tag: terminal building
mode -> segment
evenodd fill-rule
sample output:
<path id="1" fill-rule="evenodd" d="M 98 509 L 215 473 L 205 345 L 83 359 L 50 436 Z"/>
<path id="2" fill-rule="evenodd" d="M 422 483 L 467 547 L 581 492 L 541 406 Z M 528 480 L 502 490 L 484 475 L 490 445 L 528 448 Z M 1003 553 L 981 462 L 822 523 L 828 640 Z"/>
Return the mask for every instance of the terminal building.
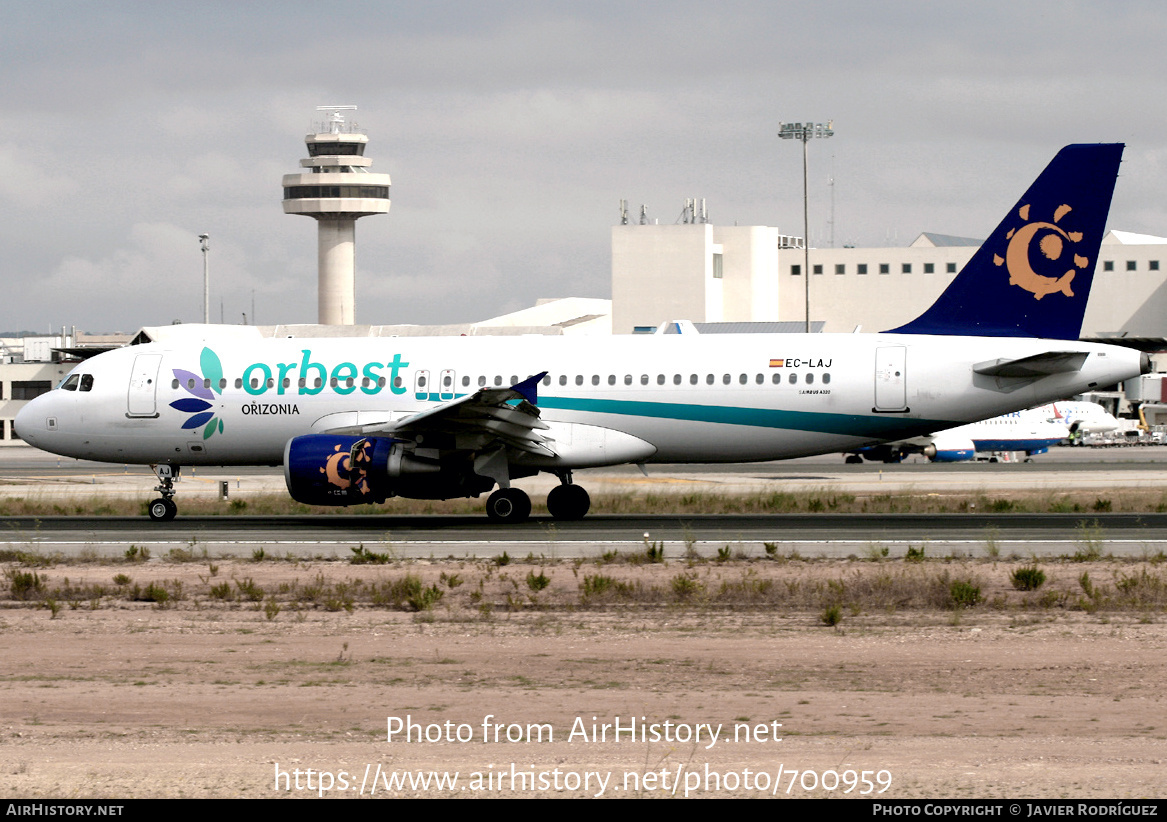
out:
<path id="1" fill-rule="evenodd" d="M 612 333 L 650 333 L 671 320 L 686 319 L 698 324 L 735 324 L 734 330 L 751 330 L 742 323 L 763 323 L 756 330 L 805 330 L 805 285 L 803 240 L 767 226 L 720 226 L 696 222 L 671 225 L 622 224 L 612 227 Z M 810 249 L 810 315 L 812 330 L 829 332 L 882 331 L 909 322 L 930 306 L 982 243 L 978 240 L 923 232 L 909 247 Z M 1167 238 L 1110 230 L 1103 239 L 1082 332 L 1083 338 L 1142 338 L 1167 339 Z"/>

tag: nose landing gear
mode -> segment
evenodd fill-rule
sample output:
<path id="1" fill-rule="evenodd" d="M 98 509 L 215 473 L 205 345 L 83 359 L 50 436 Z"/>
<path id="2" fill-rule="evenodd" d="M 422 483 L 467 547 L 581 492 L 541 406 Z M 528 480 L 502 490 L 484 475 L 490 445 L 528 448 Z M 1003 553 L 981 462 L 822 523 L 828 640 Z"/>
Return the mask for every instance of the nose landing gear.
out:
<path id="1" fill-rule="evenodd" d="M 164 464 L 151 466 L 159 480 L 159 485 L 155 486 L 154 490 L 160 493 L 161 497 L 152 501 L 148 507 L 148 514 L 151 520 L 158 522 L 173 520 L 177 513 L 177 506 L 173 500 L 175 493 L 174 483 L 180 478 L 180 466 Z"/>

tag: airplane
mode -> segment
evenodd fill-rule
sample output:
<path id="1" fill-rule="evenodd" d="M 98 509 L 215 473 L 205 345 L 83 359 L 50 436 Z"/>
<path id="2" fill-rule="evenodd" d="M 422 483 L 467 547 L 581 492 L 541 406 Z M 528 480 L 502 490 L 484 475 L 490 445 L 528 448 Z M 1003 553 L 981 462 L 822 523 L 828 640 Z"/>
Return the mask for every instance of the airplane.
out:
<path id="1" fill-rule="evenodd" d="M 1060 420 L 1069 425 L 1072 439 L 1087 434 L 1109 433 L 1118 429 L 1120 423 L 1113 415 L 1100 405 L 1094 402 L 1072 401 L 1054 402 L 1037 410 L 1045 414 L 1048 418 Z"/>
<path id="2" fill-rule="evenodd" d="M 485 512 L 496 522 L 522 522 L 531 514 L 531 498 L 512 482 L 546 471 L 560 479 L 545 501 L 552 518 L 575 521 L 588 513 L 591 497 L 572 477 L 579 469 L 624 464 L 763 461 L 844 451 L 939 431 L 1122 381 L 1150 370 L 1148 357 L 1130 349 L 1077 341 L 1124 145 L 1071 145 L 1060 151 L 930 309 L 906 326 L 877 334 L 667 335 L 596 337 L 263 338 L 255 329 L 191 325 L 164 339 L 103 353 L 76 366 L 56 389 L 28 402 L 14 421 L 21 438 L 40 449 L 75 458 L 150 465 L 160 481 L 147 513 L 158 522 L 175 517 L 175 483 L 183 466 L 282 465 L 291 497 L 311 505 L 354 505 L 394 497 L 445 499 L 488 495 Z"/>
<path id="3" fill-rule="evenodd" d="M 996 454 L 1004 452 L 1024 452 L 1027 459 L 1035 455 L 1041 454 L 1071 436 L 1071 426 L 1065 422 L 1054 418 L 1049 405 L 1038 408 L 1013 412 L 922 437 L 869 447 L 847 455 L 846 462 L 850 464 L 862 463 L 864 459 L 886 462 L 900 462 L 904 456 L 915 453 L 922 454 L 932 462 L 956 462 L 976 460 L 979 454 Z M 997 461 L 993 455 L 989 461 Z"/>

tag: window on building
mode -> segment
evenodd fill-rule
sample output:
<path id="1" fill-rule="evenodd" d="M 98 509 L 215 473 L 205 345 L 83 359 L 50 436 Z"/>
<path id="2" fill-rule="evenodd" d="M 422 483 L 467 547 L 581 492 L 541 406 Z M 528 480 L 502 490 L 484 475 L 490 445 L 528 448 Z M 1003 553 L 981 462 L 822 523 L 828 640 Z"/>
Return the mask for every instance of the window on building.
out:
<path id="1" fill-rule="evenodd" d="M 1159 270 L 1159 260 L 1150 260 L 1148 263 L 1148 270 L 1155 271 Z"/>
<path id="2" fill-rule="evenodd" d="M 946 264 L 946 273 L 956 273 L 957 268 L 956 267 L 956 263 L 950 262 Z"/>
<path id="3" fill-rule="evenodd" d="M 812 266 L 812 270 L 813 274 L 817 275 L 821 275 L 823 272 L 823 266 L 820 264 L 816 264 Z"/>
<path id="4" fill-rule="evenodd" d="M 1128 260 L 1126 263 L 1126 271 L 1133 271 L 1137 270 L 1137 266 L 1136 261 L 1132 260 Z"/>
<path id="5" fill-rule="evenodd" d="M 885 275 L 889 274 L 890 269 L 889 264 L 884 263 L 879 265 L 879 272 L 881 275 Z"/>
<path id="6" fill-rule="evenodd" d="M 907 274 L 911 273 L 912 269 L 912 265 L 909 263 L 902 263 L 902 273 Z"/>
<path id="7" fill-rule="evenodd" d="M 867 264 L 857 264 L 857 274 L 862 275 L 866 275 L 868 272 L 867 268 Z"/>
<path id="8" fill-rule="evenodd" d="M 934 273 L 934 263 L 924 263 L 924 274 L 930 274 Z"/>
<path id="9" fill-rule="evenodd" d="M 714 253 L 712 256 L 712 276 L 716 279 L 723 279 L 723 254 Z"/>
<path id="10" fill-rule="evenodd" d="M 1103 261 L 1103 271 L 1114 271 L 1114 261 Z"/>
<path id="11" fill-rule="evenodd" d="M 845 264 L 835 264 L 835 275 L 845 275 Z"/>
<path id="12" fill-rule="evenodd" d="M 49 392 L 53 384 L 49 381 L 12 381 L 12 400 L 30 400 L 36 397 Z"/>
<path id="13" fill-rule="evenodd" d="M 801 265 L 797 264 L 791 265 L 791 276 L 801 276 Z"/>

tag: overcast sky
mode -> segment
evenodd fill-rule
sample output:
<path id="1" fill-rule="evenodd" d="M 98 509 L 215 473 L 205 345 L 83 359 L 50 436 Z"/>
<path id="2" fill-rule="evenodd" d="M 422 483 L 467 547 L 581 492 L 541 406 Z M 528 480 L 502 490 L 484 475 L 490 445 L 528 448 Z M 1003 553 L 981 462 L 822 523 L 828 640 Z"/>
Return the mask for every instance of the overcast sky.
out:
<path id="1" fill-rule="evenodd" d="M 211 234 L 212 318 L 240 323 L 253 302 L 259 323 L 316 321 L 316 226 L 309 218 L 282 214 L 281 176 L 296 171 L 318 105 L 355 104 L 375 171 L 392 174 L 392 211 L 357 222 L 358 323 L 466 322 L 525 307 L 541 296 L 610 296 L 610 232 L 622 197 L 664 224 L 677 221 L 686 197 L 705 198 L 712 222 L 772 225 L 801 235 L 801 151 L 776 137 L 779 121 L 834 119 L 836 136 L 810 144 L 811 239 L 818 246 L 831 242 L 829 178 L 834 177 L 834 243 L 864 246 L 907 245 L 922 231 L 985 237 L 1057 150 L 1067 142 L 1125 142 L 1127 146 L 1109 226 L 1167 236 L 1167 7 L 1155 2 L 801 3 L 753 2 L 435 2 L 65 3 L 4 0 L 0 44 L 0 237 L 5 298 L 0 304 L 0 328 L 114 330 L 202 318 L 202 263 L 197 234 Z"/>

